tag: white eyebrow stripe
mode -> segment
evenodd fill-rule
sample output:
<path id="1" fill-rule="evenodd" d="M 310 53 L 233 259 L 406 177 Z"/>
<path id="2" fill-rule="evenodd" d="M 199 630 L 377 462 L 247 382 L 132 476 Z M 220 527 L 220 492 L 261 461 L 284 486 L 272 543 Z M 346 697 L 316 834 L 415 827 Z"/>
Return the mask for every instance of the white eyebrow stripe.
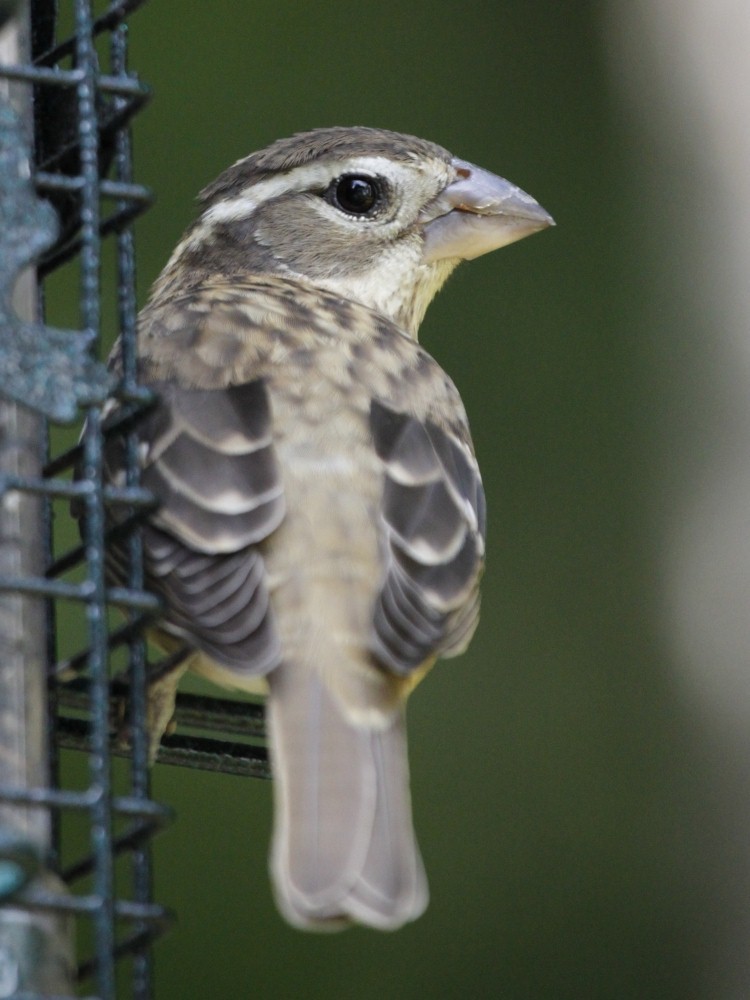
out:
<path id="1" fill-rule="evenodd" d="M 330 168 L 324 169 L 322 165 L 314 165 L 304 169 L 299 169 L 278 176 L 270 177 L 250 185 L 233 198 L 222 200 L 210 207 L 200 219 L 209 224 L 236 221 L 250 216 L 258 205 L 284 194 L 326 185 L 331 178 Z"/>
<path id="2" fill-rule="evenodd" d="M 394 166 L 400 166 L 385 157 L 372 156 L 368 157 L 349 157 L 344 162 L 330 159 L 294 168 L 287 172 L 249 185 L 233 198 L 219 201 L 210 207 L 200 219 L 210 226 L 215 223 L 239 221 L 250 216 L 260 204 L 287 193 L 324 188 L 336 177 L 347 172 L 361 172 L 367 174 L 392 174 Z"/>

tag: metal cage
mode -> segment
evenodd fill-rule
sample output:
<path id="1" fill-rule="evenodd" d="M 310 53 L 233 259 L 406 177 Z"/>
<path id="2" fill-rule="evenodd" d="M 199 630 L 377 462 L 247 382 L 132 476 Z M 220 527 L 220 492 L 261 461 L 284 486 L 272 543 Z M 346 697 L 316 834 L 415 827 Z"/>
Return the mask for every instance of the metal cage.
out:
<path id="1" fill-rule="evenodd" d="M 151 944 L 169 923 L 169 914 L 151 899 L 150 839 L 171 817 L 150 795 L 146 722 L 148 682 L 170 664 L 151 662 L 142 631 L 159 611 L 155 598 L 145 590 L 137 521 L 154 502 L 138 483 L 136 425 L 153 400 L 137 383 L 135 266 L 132 222 L 150 203 L 149 191 L 134 182 L 129 124 L 150 95 L 127 63 L 127 17 L 145 1 L 29 0 L 29 4 L 0 4 L 0 17 L 9 18 L 0 47 L 0 382 L 0 732 L 0 944 L 0 997 L 73 996 L 80 987 L 91 997 L 152 996 Z M 164 740 L 159 761 L 267 778 L 268 774 L 261 705 L 186 695 L 178 696 L 177 733 Z M 73 331 L 44 325 L 44 282 L 63 267 L 66 280 L 77 281 L 79 319 Z M 123 488 L 104 485 L 102 465 L 107 434 L 125 435 L 129 469 Z M 112 530 L 126 536 L 130 562 L 126 584 L 114 586 L 106 579 L 104 553 Z M 114 385 L 98 357 L 105 320 L 121 339 L 124 376 Z M 69 505 L 77 506 L 82 527 L 80 538 L 73 526 Z M 104 401 L 112 395 L 121 403 L 113 420 Z M 117 529 L 111 528 L 107 510 L 118 506 Z M 78 956 L 74 956 L 71 922 L 77 924 Z M 59 748 L 83 751 L 61 761 Z"/>

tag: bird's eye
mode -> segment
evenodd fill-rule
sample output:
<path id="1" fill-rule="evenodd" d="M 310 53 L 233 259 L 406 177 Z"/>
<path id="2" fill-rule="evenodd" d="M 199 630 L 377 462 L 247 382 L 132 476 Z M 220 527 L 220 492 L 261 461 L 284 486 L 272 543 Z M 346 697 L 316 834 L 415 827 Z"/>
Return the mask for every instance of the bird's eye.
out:
<path id="1" fill-rule="evenodd" d="M 331 202 L 337 207 L 349 214 L 359 216 L 372 215 L 381 202 L 382 196 L 382 188 L 376 179 L 364 175 L 348 174 L 340 177 L 333 182 L 329 191 Z"/>

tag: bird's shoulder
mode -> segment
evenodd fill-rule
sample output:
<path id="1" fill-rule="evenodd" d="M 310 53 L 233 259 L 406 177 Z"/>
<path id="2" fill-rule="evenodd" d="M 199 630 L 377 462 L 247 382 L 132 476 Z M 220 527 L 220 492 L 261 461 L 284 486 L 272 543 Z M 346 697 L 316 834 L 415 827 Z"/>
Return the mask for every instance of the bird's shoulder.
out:
<path id="1" fill-rule="evenodd" d="M 231 279 L 219 278 L 152 300 L 141 313 L 138 332 L 141 373 L 145 383 L 171 381 L 188 388 L 216 389 L 261 380 L 273 383 L 281 373 L 318 371 L 334 382 L 338 379 L 390 407 L 431 422 L 463 439 L 468 437 L 468 423 L 458 389 L 433 357 L 415 340 L 385 316 L 360 303 L 300 281 L 275 275 L 247 275 Z"/>

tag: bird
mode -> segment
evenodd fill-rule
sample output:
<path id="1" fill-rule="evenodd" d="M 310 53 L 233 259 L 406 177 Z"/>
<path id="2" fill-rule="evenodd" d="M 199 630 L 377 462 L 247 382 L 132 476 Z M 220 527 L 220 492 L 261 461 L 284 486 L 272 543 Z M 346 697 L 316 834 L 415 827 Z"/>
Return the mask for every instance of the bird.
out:
<path id="1" fill-rule="evenodd" d="M 159 502 L 141 529 L 147 585 L 163 602 L 156 640 L 166 651 L 186 644 L 188 655 L 179 668 L 150 686 L 149 723 L 154 751 L 173 714 L 176 686 L 187 668 L 226 688 L 265 693 L 274 805 L 270 871 L 277 906 L 290 925 L 307 930 L 336 930 L 355 924 L 392 931 L 422 915 L 429 901 L 426 874 L 413 828 L 405 724 L 406 699 L 437 659 L 464 652 L 477 626 L 485 544 L 485 500 L 465 409 L 453 381 L 418 342 L 418 330 L 428 304 L 458 264 L 554 224 L 550 214 L 517 186 L 423 139 L 379 128 L 346 126 L 299 132 L 237 161 L 201 192 L 199 212 L 158 278 L 138 319 L 138 377 L 159 399 L 138 430 L 141 482 Z M 107 481 L 125 483 L 124 446 L 115 439 L 105 449 Z M 108 559 L 115 577 L 125 557 L 115 546 Z M 121 368 L 116 347 L 111 367 Z"/>

